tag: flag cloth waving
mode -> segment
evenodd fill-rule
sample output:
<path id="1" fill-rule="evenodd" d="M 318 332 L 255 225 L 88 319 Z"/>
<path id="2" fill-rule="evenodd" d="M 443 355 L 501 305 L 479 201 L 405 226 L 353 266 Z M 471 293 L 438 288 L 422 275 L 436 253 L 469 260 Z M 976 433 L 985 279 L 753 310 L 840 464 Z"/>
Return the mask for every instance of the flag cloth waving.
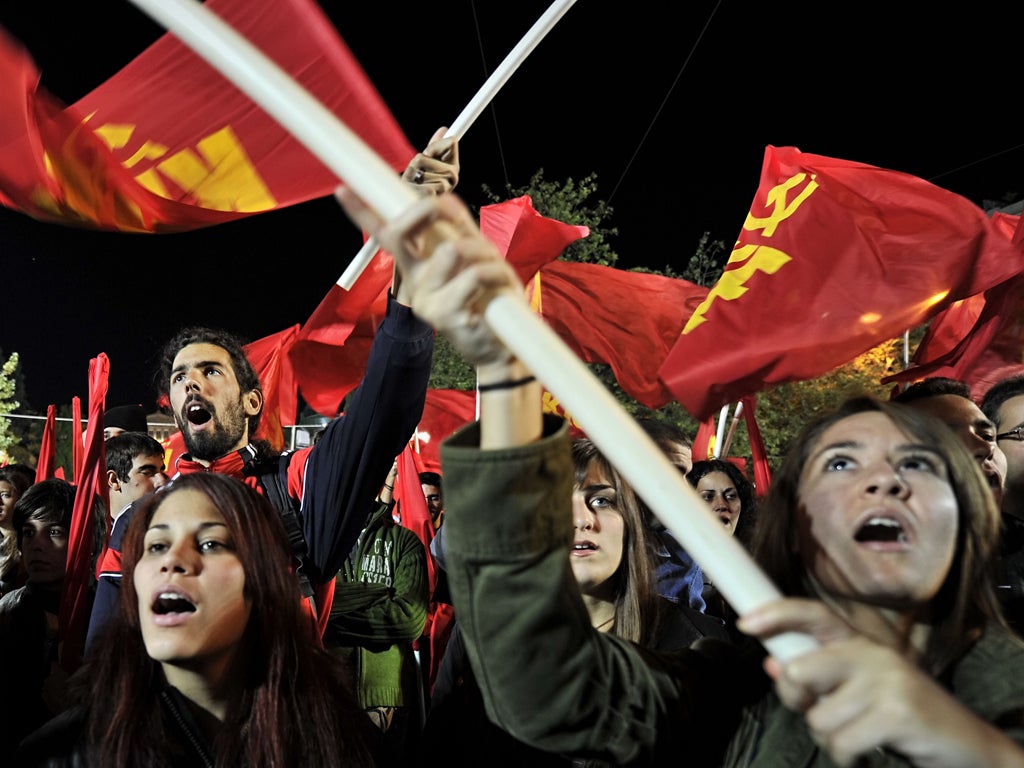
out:
<path id="1" fill-rule="evenodd" d="M 941 376 L 962 380 L 970 386 L 974 397 L 979 400 L 998 379 L 1024 372 L 1024 249 L 1017 254 L 1019 273 L 1005 282 L 950 306 L 932 320 L 925 336 L 915 351 L 910 368 L 883 379 L 881 383 L 912 382 L 926 377 Z M 992 218 L 995 227 L 1020 249 L 1024 241 L 1023 217 L 996 213 Z"/>
<path id="2" fill-rule="evenodd" d="M 89 368 L 89 412 L 81 470 L 77 478 L 71 525 L 68 537 L 66 574 L 62 586 L 59 619 L 61 647 L 61 665 L 69 674 L 75 671 L 81 663 L 89 617 L 92 592 L 94 531 L 98 508 L 105 514 L 109 506 L 106 478 L 105 446 L 103 436 L 103 416 L 108 388 L 109 358 L 101 352 L 98 357 L 91 360 Z M 73 439 L 81 441 L 81 434 L 73 434 Z"/>
<path id="3" fill-rule="evenodd" d="M 47 406 L 47 412 L 37 463 L 35 481 L 37 482 L 57 476 L 56 455 L 56 407 L 53 403 Z"/>
<path id="4" fill-rule="evenodd" d="M 263 390 L 264 402 L 262 415 L 256 437 L 267 440 L 276 451 L 286 449 L 282 425 L 296 425 L 297 405 L 297 393 L 291 366 L 286 353 L 300 330 L 297 324 L 291 327 L 244 345 L 244 352 L 256 371 Z"/>
<path id="5" fill-rule="evenodd" d="M 480 228 L 482 233 L 495 243 L 506 260 L 512 265 L 520 279 L 525 283 L 545 264 L 552 262 L 573 242 L 590 234 L 589 228 L 582 225 L 572 225 L 542 216 L 536 211 L 528 194 L 502 202 L 482 207 L 480 211 Z"/>
<path id="6" fill-rule="evenodd" d="M 527 286 L 532 307 L 543 316 L 548 324 L 584 362 L 609 364 L 620 386 L 637 401 L 651 408 L 659 408 L 674 399 L 658 377 L 659 367 L 669 353 L 688 317 L 708 294 L 708 289 L 683 280 L 650 273 L 628 271 L 594 264 L 555 261 L 544 265 Z"/>
<path id="7" fill-rule="evenodd" d="M 39 87 L 39 74 L 27 51 L 0 29 L 0 202 L 38 219 L 119 231 L 158 232 L 190 230 L 330 195 L 339 183 L 338 178 L 266 113 L 174 35 L 165 34 L 113 77 L 67 109 Z M 397 171 L 416 154 L 363 70 L 320 7 L 311 0 L 209 0 L 204 4 L 298 81 Z"/>
<path id="8" fill-rule="evenodd" d="M 690 318 L 660 370 L 661 379 L 690 414 L 701 421 L 722 405 L 779 383 L 811 379 L 834 369 L 874 346 L 928 320 L 950 304 L 990 288 L 1020 271 L 1017 251 L 976 204 L 908 174 L 801 152 L 794 147 L 766 148 L 759 188 L 722 277 Z"/>

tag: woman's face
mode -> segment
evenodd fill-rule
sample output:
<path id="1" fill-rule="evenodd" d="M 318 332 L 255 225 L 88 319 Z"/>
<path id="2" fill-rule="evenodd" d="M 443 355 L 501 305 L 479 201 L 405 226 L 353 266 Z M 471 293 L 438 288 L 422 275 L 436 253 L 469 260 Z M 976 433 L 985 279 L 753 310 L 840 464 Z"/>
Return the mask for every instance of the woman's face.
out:
<path id="1" fill-rule="evenodd" d="M 799 480 L 798 538 L 802 561 L 821 586 L 831 594 L 898 609 L 907 609 L 929 602 L 942 586 L 954 556 L 958 522 L 958 507 L 943 458 L 933 448 L 905 435 L 884 413 L 868 412 L 846 417 L 827 428 L 812 447 Z"/>
<path id="2" fill-rule="evenodd" d="M 148 654 L 167 668 L 177 666 L 195 670 L 222 669 L 238 648 L 251 615 L 251 604 L 244 595 L 245 579 L 243 566 L 235 552 L 233 537 L 220 513 L 204 493 L 191 489 L 171 492 L 154 514 L 145 536 L 144 551 L 134 571 L 134 584 L 138 595 L 141 630 Z"/>
<path id="3" fill-rule="evenodd" d="M 570 555 L 571 567 L 583 593 L 607 595 L 607 591 L 611 586 L 610 579 L 616 573 L 623 558 L 624 542 L 624 520 L 619 510 L 619 501 L 614 486 L 592 463 L 582 484 L 573 491 L 572 506 L 574 518 L 574 545 Z"/>
<path id="4" fill-rule="evenodd" d="M 734 534 L 740 517 L 742 505 L 738 491 L 729 476 L 725 472 L 713 471 L 708 473 L 699 479 L 696 488 L 697 492 L 709 506 L 713 514 L 722 524 L 730 536 Z"/>
<path id="5" fill-rule="evenodd" d="M 8 480 L 0 480 L 0 527 L 13 532 L 13 508 L 20 495 L 14 486 Z"/>

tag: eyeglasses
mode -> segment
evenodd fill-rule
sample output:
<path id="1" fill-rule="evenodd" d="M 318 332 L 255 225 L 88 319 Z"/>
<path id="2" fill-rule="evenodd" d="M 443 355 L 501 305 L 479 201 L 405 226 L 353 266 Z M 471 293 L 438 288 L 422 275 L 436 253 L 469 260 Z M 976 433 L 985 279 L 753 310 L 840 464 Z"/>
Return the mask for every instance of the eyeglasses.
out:
<path id="1" fill-rule="evenodd" d="M 441 503 L 441 495 L 430 494 L 425 496 L 425 500 L 429 503 Z"/>
<path id="2" fill-rule="evenodd" d="M 995 435 L 997 440 L 1007 440 L 1024 441 L 1024 426 L 1019 426 L 1009 431 Z"/>

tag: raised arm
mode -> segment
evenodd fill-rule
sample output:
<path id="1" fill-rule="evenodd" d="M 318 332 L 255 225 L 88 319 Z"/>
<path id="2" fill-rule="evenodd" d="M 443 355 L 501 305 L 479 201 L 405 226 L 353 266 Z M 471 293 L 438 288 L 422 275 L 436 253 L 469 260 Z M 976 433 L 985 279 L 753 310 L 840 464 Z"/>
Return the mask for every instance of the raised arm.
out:
<path id="1" fill-rule="evenodd" d="M 542 415 L 540 386 L 488 327 L 483 314 L 489 297 L 502 291 L 515 300 L 525 301 L 521 283 L 490 241 L 483 237 L 467 208 L 454 196 L 418 202 L 387 226 L 357 200 L 343 193 L 341 199 L 349 214 L 396 256 L 414 312 L 447 336 L 466 359 L 477 366 L 481 401 L 481 421 L 458 432 L 441 447 L 445 482 L 448 580 L 469 656 L 490 718 L 521 741 L 552 752 L 593 755 L 621 765 L 635 761 L 666 762 L 673 754 L 721 748 L 730 719 L 721 706 L 737 708 L 742 700 L 728 678 L 739 665 L 686 662 L 683 657 L 654 660 L 629 643 L 594 631 L 568 563 L 572 536 L 571 498 L 573 471 L 565 421 Z M 727 691 L 735 703 L 714 701 L 721 691 Z"/>
<path id="2" fill-rule="evenodd" d="M 396 279 L 385 318 L 375 334 L 364 376 L 358 388 L 349 396 L 345 415 L 333 421 L 308 456 L 296 456 L 289 467 L 289 491 L 302 501 L 302 525 L 308 551 L 306 571 L 315 584 L 331 579 L 351 549 L 396 457 L 416 428 L 422 415 L 432 358 L 434 333 L 431 327 L 412 312 L 400 280 Z M 445 128 L 438 128 L 425 150 L 413 157 L 402 176 L 430 199 L 452 190 L 458 182 L 460 167 L 457 139 L 444 137 Z"/>

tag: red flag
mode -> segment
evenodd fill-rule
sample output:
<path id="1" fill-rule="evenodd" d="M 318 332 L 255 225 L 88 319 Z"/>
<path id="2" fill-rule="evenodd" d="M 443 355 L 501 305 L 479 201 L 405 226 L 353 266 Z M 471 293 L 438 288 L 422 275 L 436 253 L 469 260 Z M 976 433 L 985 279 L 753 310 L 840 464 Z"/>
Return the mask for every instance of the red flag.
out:
<path id="1" fill-rule="evenodd" d="M 476 420 L 476 391 L 458 390 L 443 390 L 429 389 L 427 393 L 423 412 L 416 435 L 420 464 L 424 470 L 440 472 L 440 463 L 439 448 L 442 441 L 460 428 Z"/>
<path id="2" fill-rule="evenodd" d="M 161 443 L 164 450 L 164 454 L 165 466 L 169 475 L 176 473 L 176 463 L 179 457 L 187 452 L 181 431 L 176 429 Z"/>
<path id="3" fill-rule="evenodd" d="M 979 398 L 1000 378 L 1024 372 L 1024 253 L 1018 253 L 1018 263 L 1021 273 L 987 290 L 952 305 L 933 319 L 924 338 L 915 351 L 911 365 L 906 369 L 883 379 L 882 383 L 910 382 L 933 376 L 943 376 L 962 380 L 970 385 L 973 393 Z M 1022 241 L 1021 217 L 997 213 L 992 220 L 997 230 L 1020 249 Z"/>
<path id="4" fill-rule="evenodd" d="M 592 264 L 555 261 L 543 266 L 528 287 L 532 305 L 544 318 L 547 323 L 584 362 L 609 364 L 620 386 L 637 401 L 651 408 L 661 407 L 674 398 L 658 377 L 659 368 L 669 353 L 688 317 L 708 294 L 708 289 L 683 280 L 650 273 L 628 271 Z"/>
<path id="5" fill-rule="evenodd" d="M 97 504 L 101 502 L 105 511 L 109 506 L 106 481 L 105 449 L 103 435 L 103 416 L 109 376 L 109 359 L 101 352 L 98 357 L 91 360 L 89 368 L 89 415 L 85 438 L 85 449 L 81 473 L 78 477 L 68 543 L 66 574 L 63 583 L 59 615 L 61 647 L 61 665 L 69 674 L 75 671 L 81 662 L 88 623 L 91 597 L 91 580 L 94 570 L 92 546 Z"/>
<path id="6" fill-rule="evenodd" d="M 954 350 L 970 333 L 977 322 L 986 303 L 985 294 L 981 293 L 955 302 L 934 318 L 929 324 L 928 330 L 915 351 L 913 362 L 918 365 L 924 365 L 945 356 Z"/>
<path id="7" fill-rule="evenodd" d="M 81 405 L 80 397 L 74 396 L 72 400 L 72 482 L 79 482 L 82 471 L 82 464 L 84 460 L 84 449 L 85 433 L 82 428 Z"/>
<path id="8" fill-rule="evenodd" d="M 760 185 L 724 274 L 687 323 L 660 371 L 662 380 L 691 415 L 700 420 L 725 403 L 759 391 L 772 384 L 811 379 L 829 371 L 878 344 L 928 320 L 950 304 L 990 288 L 1018 273 L 1020 256 L 979 207 L 964 198 L 912 176 L 863 164 L 802 153 L 793 147 L 767 147 Z"/>
<path id="9" fill-rule="evenodd" d="M 702 420 L 698 427 L 697 433 L 694 439 L 691 451 L 692 455 L 694 461 L 704 460 L 714 458 L 714 446 L 717 436 L 716 424 L 714 414 L 713 414 Z"/>
<path id="10" fill-rule="evenodd" d="M 1020 215 L 1009 214 L 1004 212 L 995 212 L 991 218 L 994 226 L 1014 244 L 1019 245 L 1024 242 L 1024 218 Z"/>
<path id="11" fill-rule="evenodd" d="M 501 203 L 483 206 L 480 211 L 480 226 L 482 233 L 495 243 L 506 260 L 512 265 L 521 281 L 527 282 L 543 265 L 553 261 L 573 242 L 589 235 L 589 227 L 567 224 L 542 216 L 534 209 L 530 195 L 524 195 Z"/>
<path id="12" fill-rule="evenodd" d="M 428 551 L 434 535 L 434 528 L 419 479 L 419 472 L 424 471 L 418 455 L 408 443 L 397 459 L 398 470 L 394 492 L 394 496 L 400 506 L 401 512 L 401 524 L 416 533 Z M 437 567 L 432 557 L 428 557 L 429 592 L 433 594 L 437 579 Z"/>
<path id="13" fill-rule="evenodd" d="M 764 441 L 755 417 L 757 401 L 755 396 L 750 396 L 742 399 L 743 413 L 747 429 L 753 465 L 755 492 L 760 499 L 766 496 L 770 487 L 771 480 L 770 465 Z"/>
<path id="14" fill-rule="evenodd" d="M 339 180 L 279 124 L 175 36 L 167 33 L 105 83 L 66 110 L 39 86 L 39 72 L 18 43 L 0 31 L 0 202 L 36 218 L 114 230 L 153 232 L 194 229 L 327 196 L 338 186 Z M 416 154 L 371 82 L 320 7 L 311 0 L 207 0 L 208 7 L 298 81 L 398 172 Z"/>
<path id="15" fill-rule="evenodd" d="M 50 404 L 47 408 L 47 414 L 41 441 L 39 456 L 37 461 L 35 482 L 56 477 L 56 405 Z"/>
<path id="16" fill-rule="evenodd" d="M 335 284 L 303 325 L 287 352 L 298 388 L 307 404 L 319 414 L 329 417 L 335 417 L 343 400 L 358 384 L 363 375 L 376 329 L 385 316 L 393 269 L 392 256 L 382 252 L 375 257 L 348 291 Z"/>
<path id="17" fill-rule="evenodd" d="M 934 340 L 927 335 L 915 353 L 914 364 L 903 371 L 884 378 L 881 383 L 910 382 L 933 376 L 943 376 L 963 380 L 971 386 L 972 393 L 979 397 L 998 379 L 1024 371 L 1022 356 L 1024 347 L 1024 275 L 993 288 L 972 299 L 983 306 L 973 325 L 966 331 L 960 330 L 962 337 L 956 345 L 941 354 L 931 357 L 936 346 L 928 343 Z M 958 319 L 956 314 L 945 321 L 937 333 L 941 332 Z"/>
<path id="18" fill-rule="evenodd" d="M 297 395 L 293 373 L 287 352 L 299 331 L 299 324 L 243 346 L 246 355 L 256 371 L 263 389 L 264 403 L 260 424 L 256 437 L 267 440 L 277 450 L 283 450 L 285 446 L 282 424 L 294 425 L 296 421 Z"/>
<path id="19" fill-rule="evenodd" d="M 427 562 L 430 594 L 434 594 L 439 576 L 438 566 L 433 556 L 429 554 L 429 548 L 435 532 L 419 478 L 419 472 L 426 470 L 421 457 L 409 444 L 398 457 L 398 472 L 394 491 L 401 508 L 402 525 L 414 531 L 423 543 L 428 552 Z M 441 662 L 454 617 L 454 610 L 450 604 L 436 602 L 432 599 L 421 639 L 426 638 L 428 646 L 426 655 L 428 660 L 428 689 L 432 690 L 434 681 Z"/>
<path id="20" fill-rule="evenodd" d="M 385 313 L 393 268 L 393 258 L 385 252 L 378 252 L 349 291 L 334 285 L 305 323 L 288 352 L 298 386 L 306 403 L 321 415 L 333 417 L 347 394 L 357 386 L 365 369 L 373 336 Z M 536 271 L 536 265 L 555 259 L 569 243 L 590 233 L 588 228 L 566 224 L 540 216 L 533 208 L 529 196 L 524 196 L 507 202 L 483 207 L 481 211 L 481 230 L 497 243 L 504 256 L 516 266 L 517 272 L 528 270 L 528 275 Z"/>

